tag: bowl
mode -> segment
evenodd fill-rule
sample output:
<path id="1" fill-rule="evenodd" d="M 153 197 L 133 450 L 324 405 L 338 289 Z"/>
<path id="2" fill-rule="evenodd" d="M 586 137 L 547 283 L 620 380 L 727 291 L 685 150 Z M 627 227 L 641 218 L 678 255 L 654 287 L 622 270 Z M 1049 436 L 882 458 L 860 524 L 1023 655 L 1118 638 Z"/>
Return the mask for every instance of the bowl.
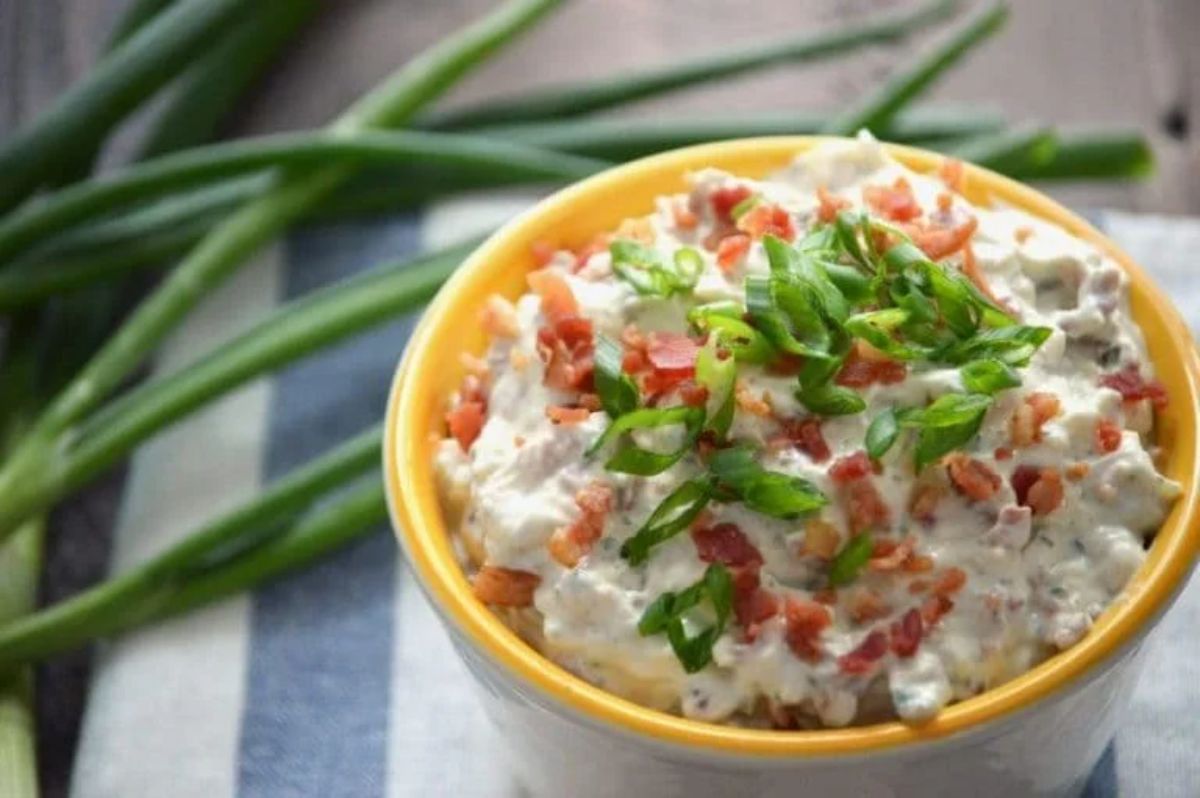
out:
<path id="1" fill-rule="evenodd" d="M 1185 490 L 1151 545 L 1146 562 L 1081 642 L 1007 683 L 948 707 L 924 725 L 893 723 L 815 731 L 769 731 L 714 725 L 658 712 L 614 696 L 576 677 L 532 649 L 474 597 L 452 547 L 437 488 L 433 455 L 447 399 L 461 381 L 460 352 L 481 353 L 487 342 L 475 319 L 485 299 L 494 292 L 513 298 L 524 292 L 536 240 L 570 248 L 630 217 L 651 212 L 655 196 L 685 191 L 685 174 L 708 165 L 753 178 L 764 177 L 822 141 L 820 137 L 774 137 L 713 143 L 667 152 L 608 170 L 560 191 L 505 225 L 475 251 L 436 296 L 410 340 L 390 394 L 384 448 L 386 487 L 395 528 L 413 572 L 476 680 L 518 777 L 535 795 L 837 796 L 1068 795 L 1079 791 L 1115 730 L 1144 660 L 1146 639 L 1185 584 L 1200 549 L 1200 494 L 1197 468 L 1200 361 L 1189 331 L 1166 297 L 1128 256 L 1085 221 L 1037 191 L 984 169 L 966 165 L 964 194 L 975 204 L 1013 206 L 1061 227 L 1105 251 L 1130 275 L 1132 313 L 1144 331 L 1149 354 L 1172 400 L 1158 421 L 1164 471 Z M 918 148 L 885 145 L 892 156 L 917 172 L 935 172 L 944 157 Z"/>

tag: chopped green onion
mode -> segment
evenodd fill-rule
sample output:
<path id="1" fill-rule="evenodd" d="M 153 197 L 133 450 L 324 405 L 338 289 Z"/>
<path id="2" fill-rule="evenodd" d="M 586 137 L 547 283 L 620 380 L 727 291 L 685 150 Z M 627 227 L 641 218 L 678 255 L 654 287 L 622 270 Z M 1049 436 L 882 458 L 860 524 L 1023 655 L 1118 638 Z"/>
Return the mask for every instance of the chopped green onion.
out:
<path id="1" fill-rule="evenodd" d="M 985 358 L 967 363 L 960 368 L 960 374 L 965 388 L 972 393 L 985 394 L 993 394 L 1001 390 L 1020 386 L 1022 382 L 1020 377 L 1012 366 L 993 358 Z"/>
<path id="2" fill-rule="evenodd" d="M 747 447 L 735 447 L 715 451 L 708 465 L 719 489 L 730 493 L 748 508 L 773 518 L 792 519 L 825 506 L 829 501 L 813 484 L 801 478 L 764 469 L 758 464 L 753 453 Z"/>
<path id="3" fill-rule="evenodd" d="M 866 402 L 857 392 L 845 387 L 832 384 L 827 384 L 812 388 L 799 388 L 795 393 L 796 398 L 811 412 L 827 416 L 853 415 L 866 409 Z"/>
<path id="4" fill-rule="evenodd" d="M 624 353 L 620 344 L 600 333 L 596 338 L 594 354 L 594 376 L 595 386 L 602 405 L 608 415 L 614 419 L 635 409 L 639 404 L 639 393 L 637 385 L 629 375 L 622 372 Z"/>
<path id="5" fill-rule="evenodd" d="M 700 580 L 679 593 L 668 592 L 661 595 L 647 607 L 638 625 L 639 635 L 648 636 L 665 632 L 674 652 L 687 673 L 695 673 L 707 666 L 711 660 L 713 646 L 725 629 L 733 608 L 733 588 L 732 579 L 727 569 L 719 563 L 712 563 Z M 685 614 L 699 605 L 707 597 L 716 616 L 715 622 L 692 637 L 687 636 L 684 619 Z"/>
<path id="6" fill-rule="evenodd" d="M 703 332 L 710 332 L 714 334 L 722 347 L 729 350 L 738 362 L 760 364 L 770 362 L 775 356 L 774 347 L 760 332 L 743 320 L 744 310 L 738 303 L 723 302 L 695 307 L 688 312 L 688 321 Z"/>
<path id="7" fill-rule="evenodd" d="M 695 378 L 697 383 L 705 387 L 708 393 L 708 406 L 710 410 L 703 430 L 712 432 L 718 440 L 724 440 L 727 436 L 733 420 L 735 409 L 736 360 L 731 355 L 722 360 L 718 353 L 719 346 L 714 335 L 698 353 L 695 368 Z"/>
<path id="8" fill-rule="evenodd" d="M 831 340 L 830 334 L 804 292 L 783 280 L 750 274 L 745 281 L 747 311 L 753 324 L 775 348 L 796 355 L 820 358 L 826 357 Z"/>
<path id="9" fill-rule="evenodd" d="M 898 360 L 915 360 L 926 356 L 930 353 L 925 348 L 909 346 L 893 337 L 892 332 L 911 319 L 909 311 L 899 308 L 887 309 L 856 314 L 845 321 L 845 328 L 847 332 L 866 341 L 876 349 Z"/>
<path id="10" fill-rule="evenodd" d="M 731 218 L 736 222 L 743 216 L 757 206 L 762 203 L 761 195 L 751 194 L 734 205 L 730 212 Z"/>
<path id="11" fill-rule="evenodd" d="M 894 409 L 888 408 L 876 416 L 868 427 L 865 444 L 868 456 L 874 460 L 881 459 L 897 440 L 900 430 L 899 422 Z"/>
<path id="12" fill-rule="evenodd" d="M 795 284 L 806 293 L 809 304 L 819 310 L 830 323 L 836 325 L 844 322 L 849 317 L 850 309 L 846 298 L 830 278 L 822 264 L 809 254 L 772 235 L 763 237 L 763 245 L 766 252 L 771 270 L 774 274 Z"/>
<path id="13" fill-rule="evenodd" d="M 1025 366 L 1036 351 L 1052 334 L 1051 328 L 1015 325 L 1007 327 L 985 330 L 972 337 L 945 347 L 934 354 L 935 360 L 952 364 L 959 364 L 987 357 L 996 359 L 1010 366 Z"/>
<path id="14" fill-rule="evenodd" d="M 646 561 L 653 547 L 671 538 L 691 525 L 712 498 L 712 485 L 709 479 L 693 479 L 683 483 L 664 499 L 635 534 L 624 542 L 619 554 L 633 565 L 639 565 Z"/>
<path id="15" fill-rule="evenodd" d="M 906 413 L 899 418 L 902 426 L 919 428 L 918 439 L 915 451 L 915 461 L 918 469 L 930 464 L 949 452 L 962 447 L 975 437 L 992 402 L 991 396 L 976 394 L 947 394 L 940 397 L 923 409 Z"/>
<path id="16" fill-rule="evenodd" d="M 703 266 L 698 253 L 690 249 L 683 255 L 676 253 L 673 265 L 668 265 L 665 260 L 656 250 L 634 241 L 626 239 L 616 239 L 610 245 L 613 271 L 632 286 L 639 294 L 651 296 L 668 297 L 691 290 L 695 285 Z"/>
<path id="17" fill-rule="evenodd" d="M 852 538 L 836 555 L 830 565 L 829 582 L 832 586 L 842 586 L 851 583 L 866 565 L 870 558 L 873 550 L 873 541 L 868 534 L 863 533 Z"/>
<path id="18" fill-rule="evenodd" d="M 702 429 L 705 415 L 704 409 L 684 406 L 665 408 L 643 408 L 632 410 L 615 419 L 586 453 L 591 456 L 624 434 L 633 430 L 676 425 L 683 425 L 685 429 L 684 441 L 676 451 L 662 453 L 652 451 L 630 444 L 619 449 L 605 464 L 606 470 L 643 476 L 648 476 L 660 473 L 681 459 L 694 445 Z"/>

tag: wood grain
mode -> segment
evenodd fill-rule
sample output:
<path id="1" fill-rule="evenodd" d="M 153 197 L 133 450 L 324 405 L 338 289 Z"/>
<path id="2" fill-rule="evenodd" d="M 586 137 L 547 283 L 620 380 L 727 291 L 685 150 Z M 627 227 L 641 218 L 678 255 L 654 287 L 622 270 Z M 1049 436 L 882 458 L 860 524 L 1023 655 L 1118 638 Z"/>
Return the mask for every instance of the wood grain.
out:
<path id="1" fill-rule="evenodd" d="M 1161 212 L 1200 214 L 1200 51 L 1193 43 L 1200 26 L 1200 4 L 1192 0 L 1014 0 L 1011 25 L 933 90 L 930 100 L 958 103 L 983 103 L 1003 109 L 1013 121 L 1036 119 L 1063 125 L 1117 124 L 1141 129 L 1152 138 L 1161 168 L 1151 181 L 1132 185 L 1054 187 L 1051 193 L 1076 206 L 1105 206 Z M 447 101 L 457 103 L 639 67 L 738 43 L 752 43 L 790 32 L 835 24 L 859 14 L 905 3 L 882 0 L 759 0 L 753 4 L 703 0 L 577 0 L 454 91 Z M 245 106 L 231 133 L 257 133 L 321 124 L 419 49 L 494 5 L 490 0 L 330 0 L 320 16 L 302 35 Z M 123 0 L 0 0 L 0 136 L 47 105 L 61 88 L 78 78 L 95 59 Z M 880 47 L 818 65 L 787 67 L 638 104 L 619 114 L 652 116 L 692 111 L 795 110 L 831 108 L 860 92 L 932 37 L 925 34 L 901 45 Z M 104 568 L 108 536 L 120 495 L 120 473 L 66 503 L 52 518 L 50 563 L 43 597 L 51 601 L 99 577 Z M 42 771 L 46 796 L 65 794 L 87 673 L 87 656 L 69 659 L 41 672 Z M 137 132 L 137 122 L 124 129 L 106 163 L 118 162 Z"/>

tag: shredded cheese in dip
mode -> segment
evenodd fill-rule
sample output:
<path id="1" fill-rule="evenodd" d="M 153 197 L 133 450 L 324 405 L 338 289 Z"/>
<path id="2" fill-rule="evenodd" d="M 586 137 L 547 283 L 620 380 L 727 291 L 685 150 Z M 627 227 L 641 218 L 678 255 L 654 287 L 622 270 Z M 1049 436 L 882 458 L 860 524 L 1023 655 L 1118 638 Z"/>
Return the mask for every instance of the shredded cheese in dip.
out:
<path id="1" fill-rule="evenodd" d="M 545 655 L 606 690 L 649 706 L 708 721 L 792 728 L 834 727 L 895 717 L 913 721 L 1012 678 L 1081 638 L 1138 567 L 1179 488 L 1156 471 L 1152 436 L 1155 407 L 1166 402 L 1126 303 L 1127 279 L 1116 265 L 1088 244 L 1019 211 L 975 208 L 954 191 L 959 175 L 951 161 L 940 178 L 915 174 L 890 159 L 873 139 L 822 145 L 763 182 L 708 169 L 692 175 L 691 194 L 659 198 L 656 211 L 579 251 L 546 251 L 524 297 L 490 300 L 481 319 L 494 341 L 452 402 L 437 464 L 477 593 Z M 822 265 L 787 275 L 787 251 Z M 615 419 L 632 413 L 642 420 L 599 441 Z M 657 539 L 645 530 L 670 515 L 665 532 Z M 795 302 L 776 278 L 800 287 Z M 715 421 L 726 401 L 733 419 Z M 832 284 L 842 299 L 819 294 Z M 621 451 L 628 467 L 612 469 Z"/>

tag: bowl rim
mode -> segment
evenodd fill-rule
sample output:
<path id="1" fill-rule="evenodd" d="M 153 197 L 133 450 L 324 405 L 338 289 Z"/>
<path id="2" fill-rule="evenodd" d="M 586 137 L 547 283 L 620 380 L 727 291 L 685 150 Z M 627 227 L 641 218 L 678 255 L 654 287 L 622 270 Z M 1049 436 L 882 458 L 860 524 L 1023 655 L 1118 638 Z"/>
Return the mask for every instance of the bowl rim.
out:
<path id="1" fill-rule="evenodd" d="M 1006 683 L 944 708 L 933 720 L 916 726 L 897 722 L 801 732 L 748 729 L 691 720 L 635 704 L 583 681 L 529 646 L 472 595 L 445 529 L 432 460 L 430 412 L 443 406 L 446 394 L 434 395 L 434 374 L 459 369 L 456 354 L 462 351 L 460 336 L 446 336 L 472 303 L 491 292 L 479 284 L 495 261 L 532 263 L 528 253 L 505 252 L 518 240 L 529 241 L 569 210 L 618 187 L 672 179 L 705 166 L 751 161 L 763 165 L 759 175 L 784 166 L 795 156 L 831 138 L 815 136 L 781 136 L 715 142 L 664 152 L 606 170 L 554 193 L 503 226 L 470 255 L 433 300 L 410 338 L 389 395 L 383 449 L 386 493 L 393 524 L 409 562 L 430 601 L 461 638 L 503 670 L 552 701 L 606 727 L 686 748 L 749 756 L 841 756 L 927 743 L 1006 719 L 1086 677 L 1149 630 L 1182 589 L 1200 550 L 1200 477 L 1196 465 L 1200 434 L 1192 408 L 1200 406 L 1200 357 L 1187 326 L 1158 286 L 1122 250 L 1081 218 L 1034 189 L 980 167 L 965 164 L 967 193 L 1024 210 L 1093 244 L 1118 263 L 1129 277 L 1135 318 L 1144 331 L 1156 370 L 1171 392 L 1171 404 L 1163 415 L 1171 443 L 1166 470 L 1182 482 L 1184 491 L 1157 534 L 1146 559 L 1118 600 L 1108 607 L 1081 641 Z M 883 144 L 889 154 L 916 172 L 934 172 L 946 157 L 909 146 Z M 647 188 L 647 211 L 656 192 Z"/>

